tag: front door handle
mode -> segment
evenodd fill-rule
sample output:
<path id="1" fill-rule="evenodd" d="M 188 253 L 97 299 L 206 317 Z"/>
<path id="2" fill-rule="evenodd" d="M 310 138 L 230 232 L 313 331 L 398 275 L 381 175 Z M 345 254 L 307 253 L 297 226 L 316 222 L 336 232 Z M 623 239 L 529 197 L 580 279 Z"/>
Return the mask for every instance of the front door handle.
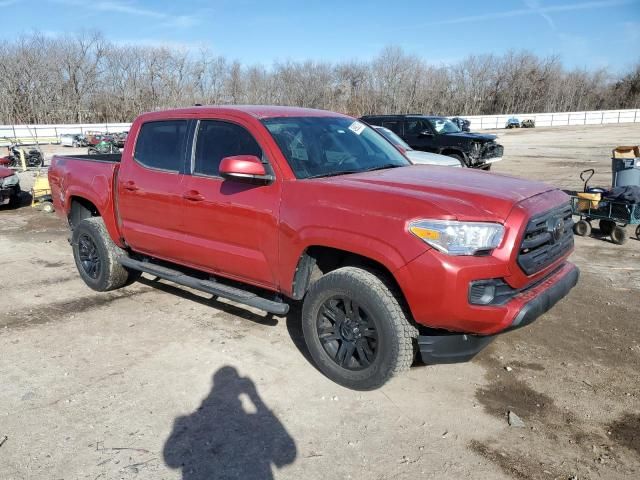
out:
<path id="1" fill-rule="evenodd" d="M 202 201 L 205 199 L 204 198 L 199 192 L 194 190 L 191 190 L 183 194 L 183 198 L 190 201 L 197 202 Z"/>
<path id="2" fill-rule="evenodd" d="M 139 186 L 138 188 L 134 181 L 128 181 L 124 183 L 123 188 L 129 191 L 135 191 L 139 190 Z"/>

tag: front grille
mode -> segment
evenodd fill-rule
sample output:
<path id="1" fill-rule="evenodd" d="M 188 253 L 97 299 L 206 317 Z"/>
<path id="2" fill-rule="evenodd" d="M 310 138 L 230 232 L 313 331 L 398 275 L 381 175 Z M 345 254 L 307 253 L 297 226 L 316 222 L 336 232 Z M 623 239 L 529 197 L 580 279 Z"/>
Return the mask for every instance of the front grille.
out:
<path id="1" fill-rule="evenodd" d="M 480 157 L 483 159 L 499 158 L 503 156 L 503 152 L 504 150 L 503 146 L 494 142 L 488 142 L 483 145 L 482 151 Z"/>
<path id="2" fill-rule="evenodd" d="M 528 223 L 519 251 L 517 263 L 527 275 L 531 275 L 547 267 L 571 249 L 574 243 L 572 228 L 573 226 L 571 205 L 568 203 L 531 218 Z"/>

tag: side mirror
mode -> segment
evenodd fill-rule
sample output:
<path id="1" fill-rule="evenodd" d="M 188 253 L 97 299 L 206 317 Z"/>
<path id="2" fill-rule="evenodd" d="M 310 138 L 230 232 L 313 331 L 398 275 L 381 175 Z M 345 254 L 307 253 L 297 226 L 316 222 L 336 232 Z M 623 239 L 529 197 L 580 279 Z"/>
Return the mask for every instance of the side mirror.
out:
<path id="1" fill-rule="evenodd" d="M 420 138 L 421 137 L 432 137 L 433 135 L 433 133 L 428 130 L 424 130 L 419 133 Z"/>
<path id="2" fill-rule="evenodd" d="M 223 178 L 249 182 L 254 181 L 259 181 L 268 182 L 273 180 L 272 176 L 267 174 L 263 163 L 258 157 L 251 155 L 239 155 L 222 158 L 219 168 L 219 173 Z"/>

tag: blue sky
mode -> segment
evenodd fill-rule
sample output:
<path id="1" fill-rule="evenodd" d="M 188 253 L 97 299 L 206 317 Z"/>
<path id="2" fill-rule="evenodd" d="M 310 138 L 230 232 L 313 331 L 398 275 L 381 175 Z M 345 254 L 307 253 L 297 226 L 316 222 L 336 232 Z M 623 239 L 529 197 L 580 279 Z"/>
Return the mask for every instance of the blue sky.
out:
<path id="1" fill-rule="evenodd" d="M 480 1 L 456 0 L 443 1 L 413 0 L 398 1 L 358 0 L 210 0 L 155 1 L 147 0 L 0 0 L 4 20 L 0 38 L 8 39 L 22 32 L 36 30 L 51 36 L 84 30 L 99 30 L 111 41 L 149 45 L 167 45 L 196 50 L 205 47 L 218 54 L 247 63 L 270 64 L 275 61 L 310 59 L 330 61 L 373 58 L 385 45 L 396 45 L 431 62 L 439 64 L 455 62 L 469 54 L 502 53 L 509 49 L 526 49 L 541 55 L 559 54 L 567 67 L 602 68 L 617 72 L 640 60 L 640 0 L 484 0 Z"/>

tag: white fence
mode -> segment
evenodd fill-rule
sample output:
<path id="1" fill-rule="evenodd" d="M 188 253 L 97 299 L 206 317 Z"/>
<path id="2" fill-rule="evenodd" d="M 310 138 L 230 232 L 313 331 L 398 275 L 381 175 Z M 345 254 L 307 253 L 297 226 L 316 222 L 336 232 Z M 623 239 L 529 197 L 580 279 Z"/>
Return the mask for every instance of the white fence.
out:
<path id="1" fill-rule="evenodd" d="M 497 129 L 504 128 L 508 119 L 514 116 L 521 121 L 528 119 L 533 119 L 537 127 L 551 127 L 573 125 L 587 125 L 629 123 L 640 123 L 640 109 L 592 111 L 576 112 L 525 114 L 492 115 L 482 116 L 463 116 L 471 121 L 471 130 Z M 31 144 L 36 143 L 58 143 L 60 135 L 93 132 L 111 133 L 128 131 L 131 125 L 130 123 L 104 123 L 100 124 L 72 124 L 50 125 L 0 125 L 0 146 L 5 146 L 11 141 L 17 140 L 21 143 Z"/>
<path id="2" fill-rule="evenodd" d="M 19 143 L 33 144 L 34 143 L 58 143 L 62 134 L 84 134 L 88 132 L 115 133 L 129 130 L 131 123 L 102 123 L 100 124 L 71 124 L 49 125 L 0 125 L 0 146 L 6 146 L 11 141 L 18 140 Z"/>
<path id="3" fill-rule="evenodd" d="M 519 114 L 499 115 L 477 116 L 468 116 L 464 117 L 471 122 L 470 130 L 497 129 L 505 128 L 508 119 L 514 117 L 521 121 L 528 119 L 534 120 L 536 127 L 550 127 L 574 125 L 592 125 L 626 123 L 640 123 L 640 109 L 629 109 L 625 110 L 610 110 L 555 113 Z"/>

